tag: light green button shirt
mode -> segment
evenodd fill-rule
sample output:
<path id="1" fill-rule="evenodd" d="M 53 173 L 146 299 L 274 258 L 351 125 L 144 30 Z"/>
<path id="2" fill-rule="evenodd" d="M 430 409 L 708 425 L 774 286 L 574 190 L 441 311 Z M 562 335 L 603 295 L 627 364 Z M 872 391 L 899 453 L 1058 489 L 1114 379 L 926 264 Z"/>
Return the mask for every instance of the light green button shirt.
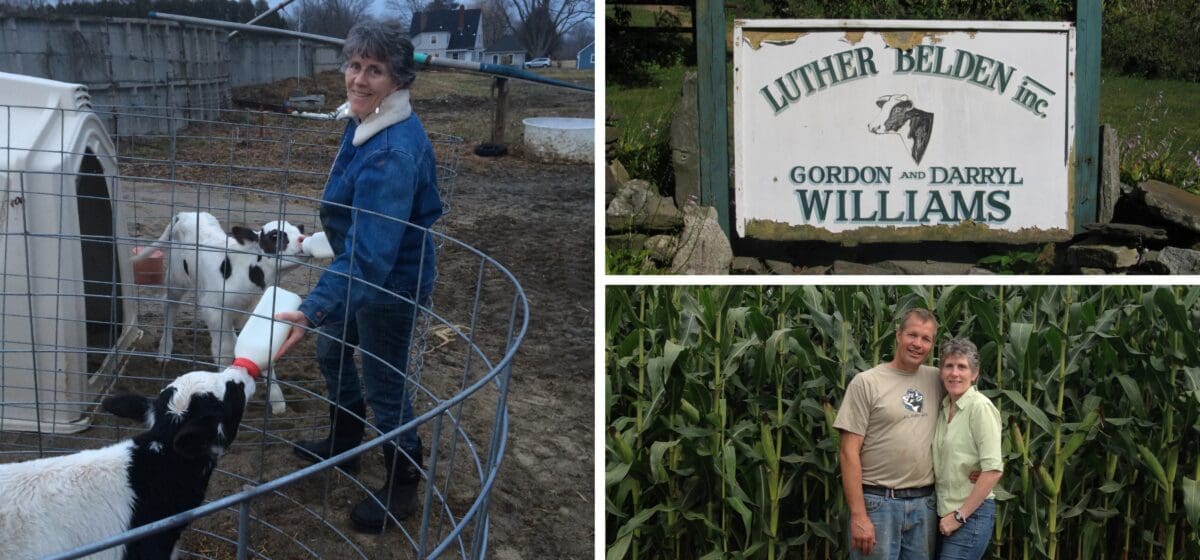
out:
<path id="1" fill-rule="evenodd" d="M 940 516 L 944 516 L 961 507 L 975 485 L 968 478 L 972 471 L 1003 471 L 1003 461 L 1001 453 L 1001 421 L 999 412 L 992 402 L 972 385 L 954 405 L 955 409 L 953 421 L 948 421 L 950 405 L 949 396 L 944 397 L 934 435 L 933 452 L 938 511 Z M 994 498 L 994 493 L 989 493 L 988 498 Z"/>

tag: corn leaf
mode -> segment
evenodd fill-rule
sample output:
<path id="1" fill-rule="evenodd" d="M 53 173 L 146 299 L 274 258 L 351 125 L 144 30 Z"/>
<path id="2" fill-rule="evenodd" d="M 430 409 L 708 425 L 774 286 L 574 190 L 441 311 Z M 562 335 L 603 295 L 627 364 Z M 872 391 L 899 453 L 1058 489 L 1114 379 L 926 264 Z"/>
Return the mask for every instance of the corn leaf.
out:
<path id="1" fill-rule="evenodd" d="M 1188 522 L 1194 531 L 1200 531 L 1200 481 L 1186 477 L 1182 478 L 1182 489 L 1184 498 L 1183 502 L 1184 508 Z"/>
<path id="2" fill-rule="evenodd" d="M 608 549 L 606 555 L 606 560 L 623 560 L 633 539 L 633 534 L 630 533 L 617 539 Z"/>
<path id="3" fill-rule="evenodd" d="M 617 484 L 624 480 L 630 470 L 631 464 L 627 463 L 610 463 L 606 471 L 605 482 L 606 488 Z"/>
<path id="4" fill-rule="evenodd" d="M 650 451 L 650 468 L 654 481 L 660 483 L 665 483 L 668 479 L 668 473 L 663 463 L 663 457 L 666 451 L 674 447 L 679 444 L 681 440 L 678 439 L 670 441 L 661 441 L 652 443 Z"/>
<path id="5" fill-rule="evenodd" d="M 1146 446 L 1138 444 L 1137 448 L 1144 465 L 1151 470 L 1150 472 L 1157 484 L 1165 491 L 1168 487 L 1168 482 L 1165 471 L 1160 462 Z"/>
<path id="6" fill-rule="evenodd" d="M 1026 417 L 1032 421 L 1046 433 L 1053 433 L 1052 425 L 1044 412 L 1030 403 L 1019 393 L 1013 390 L 1005 390 L 1001 392 L 1022 410 Z"/>

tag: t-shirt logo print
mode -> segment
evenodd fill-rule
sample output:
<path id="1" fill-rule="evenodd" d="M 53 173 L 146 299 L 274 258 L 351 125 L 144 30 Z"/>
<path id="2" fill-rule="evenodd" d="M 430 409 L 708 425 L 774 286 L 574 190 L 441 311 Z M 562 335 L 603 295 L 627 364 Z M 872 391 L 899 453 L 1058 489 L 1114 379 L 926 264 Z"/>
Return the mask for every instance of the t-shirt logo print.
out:
<path id="1" fill-rule="evenodd" d="M 921 392 L 914 388 L 909 388 L 901 399 L 905 408 L 910 411 L 920 413 L 922 410 L 924 402 L 924 396 Z"/>

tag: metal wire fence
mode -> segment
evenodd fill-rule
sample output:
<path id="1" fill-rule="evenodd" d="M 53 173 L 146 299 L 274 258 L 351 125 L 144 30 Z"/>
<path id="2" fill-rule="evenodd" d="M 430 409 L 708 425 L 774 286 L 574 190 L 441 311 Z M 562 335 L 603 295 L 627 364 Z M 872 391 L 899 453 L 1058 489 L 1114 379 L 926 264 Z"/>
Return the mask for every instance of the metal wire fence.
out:
<path id="1" fill-rule="evenodd" d="M 228 230 L 236 224 L 255 229 L 275 219 L 319 230 L 322 187 L 338 149 L 342 124 L 252 112 L 130 107 L 59 109 L 0 105 L 0 257 L 4 261 L 0 298 L 0 463 L 53 456 L 106 445 L 139 433 L 142 428 L 99 411 L 95 402 L 116 389 L 154 395 L 182 372 L 224 368 L 212 354 L 205 314 L 214 310 L 244 319 L 249 311 L 195 292 L 181 296 L 145 277 L 129 263 L 135 247 L 152 243 L 178 212 L 209 212 Z M 304 558 L 483 557 L 487 551 L 488 497 L 503 456 L 507 434 L 506 402 L 512 358 L 524 335 L 529 315 L 521 284 L 494 259 L 441 232 L 450 213 L 424 233 L 437 245 L 437 280 L 429 301 L 393 293 L 395 300 L 417 304 L 409 363 L 396 368 L 414 401 L 416 419 L 382 434 L 369 415 L 367 440 L 354 449 L 312 466 L 291 455 L 292 443 L 329 430 L 329 398 L 315 359 L 314 333 L 275 364 L 273 372 L 285 398 L 286 412 L 276 413 L 266 404 L 267 382 L 246 409 L 238 439 L 218 464 L 203 506 L 63 554 L 61 558 L 77 558 L 187 523 L 179 548 L 187 558 Z M 354 532 L 346 520 L 348 507 L 380 486 L 384 473 L 378 461 L 366 460 L 357 475 L 334 466 L 357 457 L 378 455 L 377 447 L 415 429 L 426 445 L 418 513 L 374 536 Z M 280 286 L 304 295 L 324 272 L 329 261 L 268 255 L 264 260 Z M 448 211 L 463 143 L 458 137 L 429 134 L 437 156 L 440 194 Z M 176 302 L 171 355 L 160 355 L 158 337 L 165 327 L 165 303 Z M 172 284 L 172 267 L 166 267 L 164 284 Z"/>

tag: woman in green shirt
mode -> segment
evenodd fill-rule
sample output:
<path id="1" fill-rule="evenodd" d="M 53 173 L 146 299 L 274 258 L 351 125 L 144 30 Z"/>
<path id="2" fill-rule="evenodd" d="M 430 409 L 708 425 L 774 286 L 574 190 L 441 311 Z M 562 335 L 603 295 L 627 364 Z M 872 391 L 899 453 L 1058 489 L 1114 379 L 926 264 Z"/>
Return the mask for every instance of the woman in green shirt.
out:
<path id="1" fill-rule="evenodd" d="M 939 522 L 939 531 L 942 536 L 939 558 L 943 560 L 978 559 L 982 557 L 988 545 L 995 520 L 995 502 L 992 489 L 1002 476 L 1003 464 L 1001 453 L 1001 424 L 999 412 L 991 401 L 975 388 L 980 366 L 978 349 L 967 339 L 952 339 L 942 344 L 940 355 L 940 375 L 947 392 L 943 400 L 934 436 L 933 452 Z M 969 477 L 973 471 L 981 473 L 973 484 Z"/>

